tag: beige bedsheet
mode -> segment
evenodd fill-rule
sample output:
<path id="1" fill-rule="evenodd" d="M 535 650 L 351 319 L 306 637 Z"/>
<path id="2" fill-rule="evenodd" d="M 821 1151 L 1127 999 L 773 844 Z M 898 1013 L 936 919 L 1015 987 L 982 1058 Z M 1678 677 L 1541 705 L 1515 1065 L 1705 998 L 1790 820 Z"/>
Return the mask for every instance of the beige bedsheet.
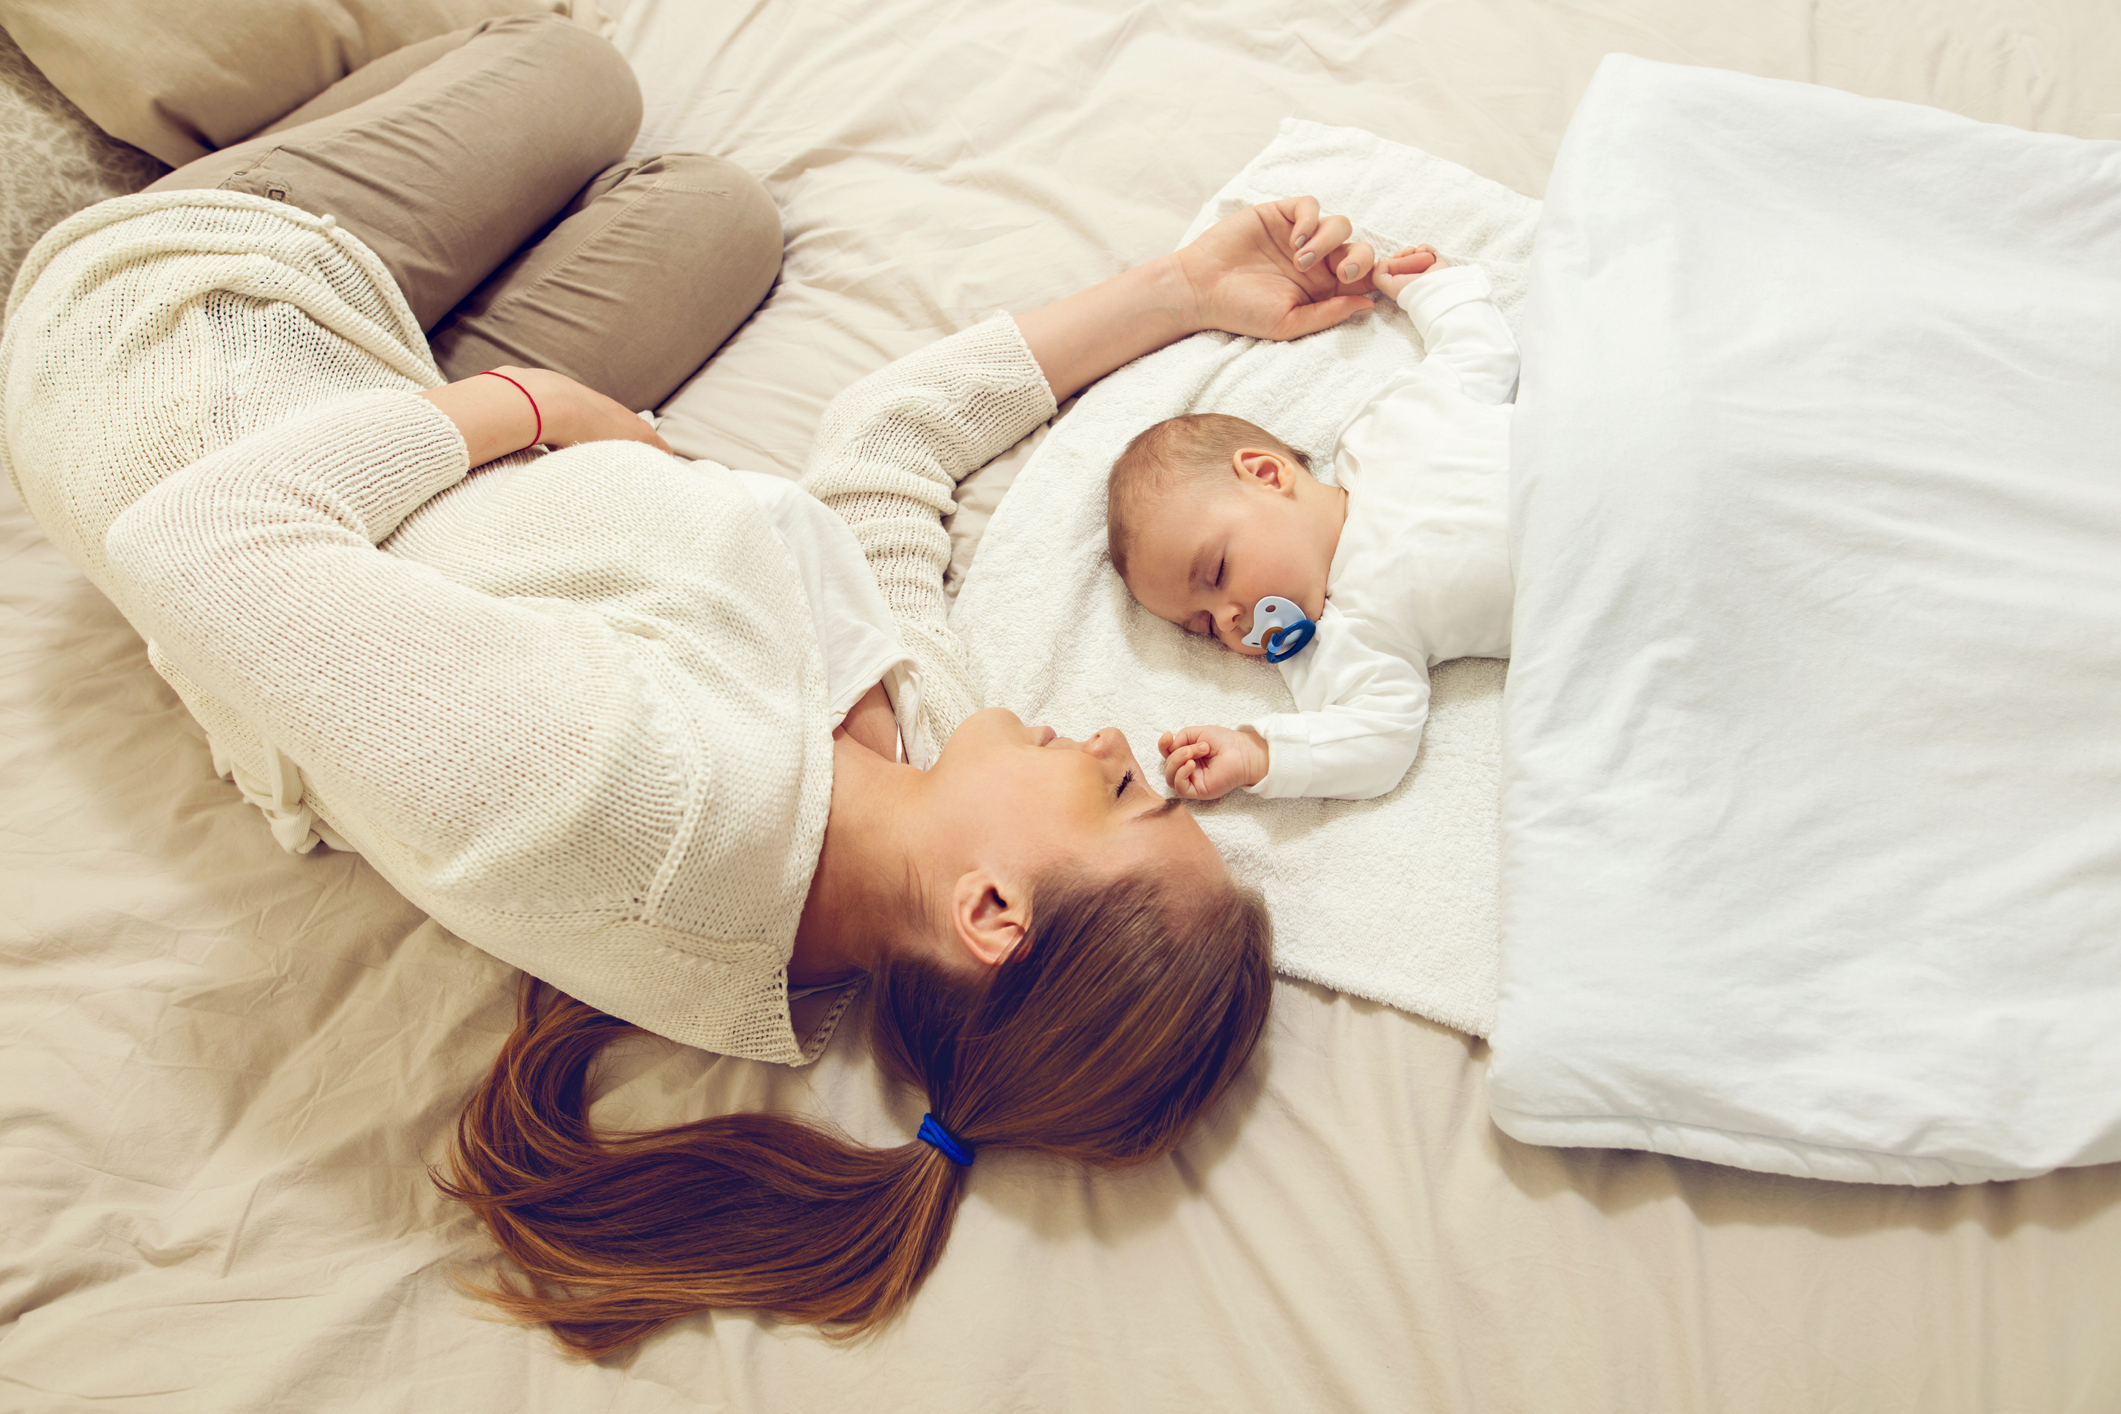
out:
<path id="1" fill-rule="evenodd" d="M 1008 1155 L 981 1159 L 946 1256 L 905 1320 L 852 1345 L 737 1313 L 687 1322 L 629 1356 L 585 1367 L 455 1295 L 449 1275 L 482 1250 L 469 1223 L 435 1198 L 422 1172 L 509 1020 L 508 970 L 431 926 L 349 857 L 288 858 L 209 767 L 205 746 L 119 619 L 0 493 L 0 1321 L 0 1409 L 883 1410 L 1826 1410 L 2101 1411 L 2121 1408 L 2121 1167 L 1927 1192 L 1779 1179 L 1636 1154 L 1526 1149 L 1492 1130 L 1483 1103 L 1484 1048 L 1444 1028 L 1298 984 L 1282 985 L 1269 1038 L 1243 1089 L 1170 1163 L 1098 1180 Z M 2121 138 L 2121 33 L 2110 3 L 1610 0 L 1197 6 L 637 1 L 617 32 L 649 90 L 647 147 L 709 129 L 782 200 L 790 238 L 785 283 L 732 347 L 677 400 L 667 429 L 681 448 L 759 469 L 795 470 L 824 400 L 856 375 L 993 307 L 1022 308 L 1167 247 L 1194 208 L 1292 113 L 1403 138 L 1536 195 L 1580 87 L 1607 49 L 1824 82 L 2049 130 Z M 919 1103 L 881 1088 L 853 1029 L 804 1073 L 630 1042 L 601 1113 L 612 1123 L 665 1122 L 719 1106 L 810 1107 L 879 1142 L 910 1136 Z"/>

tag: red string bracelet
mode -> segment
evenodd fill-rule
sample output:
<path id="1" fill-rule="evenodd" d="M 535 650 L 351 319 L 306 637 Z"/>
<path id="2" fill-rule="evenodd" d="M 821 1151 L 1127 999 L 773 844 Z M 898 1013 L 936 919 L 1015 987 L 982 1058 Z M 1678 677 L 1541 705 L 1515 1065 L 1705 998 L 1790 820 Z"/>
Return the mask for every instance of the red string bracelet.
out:
<path id="1" fill-rule="evenodd" d="M 515 386 L 531 404 L 536 422 L 536 429 L 531 443 L 526 445 L 538 445 L 542 440 L 542 415 L 534 399 L 523 385 L 512 377 L 494 370 L 486 370 L 477 376 L 493 376 L 501 378 Z"/>

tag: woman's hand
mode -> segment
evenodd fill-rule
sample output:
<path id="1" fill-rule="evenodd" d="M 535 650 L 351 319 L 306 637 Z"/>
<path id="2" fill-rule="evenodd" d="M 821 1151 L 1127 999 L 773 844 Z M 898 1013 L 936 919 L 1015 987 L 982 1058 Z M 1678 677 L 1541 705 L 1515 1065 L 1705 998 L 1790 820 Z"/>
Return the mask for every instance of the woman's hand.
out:
<path id="1" fill-rule="evenodd" d="M 1375 251 L 1366 243 L 1349 243 L 1353 225 L 1344 215 L 1322 216 L 1316 198 L 1305 196 L 1245 208 L 1216 224 L 1177 254 L 1177 262 L 1195 301 L 1194 325 L 1269 340 L 1289 340 L 1322 330 L 1372 308 L 1364 294 L 1371 290 Z"/>
<path id="2" fill-rule="evenodd" d="M 504 367 L 493 371 L 501 377 L 483 373 L 421 394 L 452 419 L 466 442 L 471 466 L 477 467 L 536 443 L 562 447 L 597 441 L 618 440 L 639 441 L 668 453 L 671 449 L 646 422 L 614 400 L 551 370 Z"/>
<path id="3" fill-rule="evenodd" d="M 547 370 L 506 367 L 496 370 L 517 380 L 537 403 L 544 421 L 543 442 L 558 449 L 588 442 L 621 440 L 643 442 L 667 453 L 672 451 L 649 423 L 617 401 L 562 374 Z"/>
<path id="4" fill-rule="evenodd" d="M 1213 329 L 1283 341 L 1316 332 L 1372 308 L 1367 298 L 1374 255 L 1368 244 L 1345 245 L 1353 227 L 1344 216 L 1320 218 L 1316 199 L 1304 196 L 1248 208 L 1218 223 L 1186 248 L 1016 318 L 1017 327 L 1044 373 L 1057 403 L 1122 365 L 1200 330 Z"/>

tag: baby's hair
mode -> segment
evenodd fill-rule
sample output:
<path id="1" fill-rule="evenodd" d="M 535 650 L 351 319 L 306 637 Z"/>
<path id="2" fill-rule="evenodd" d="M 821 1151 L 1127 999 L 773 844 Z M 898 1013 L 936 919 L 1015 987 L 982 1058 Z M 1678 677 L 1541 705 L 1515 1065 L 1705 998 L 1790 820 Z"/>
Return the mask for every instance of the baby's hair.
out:
<path id="1" fill-rule="evenodd" d="M 1252 422 L 1231 415 L 1204 413 L 1174 417 L 1155 424 L 1135 436 L 1113 465 L 1108 478 L 1108 550 L 1116 570 L 1125 580 L 1134 519 L 1157 497 L 1188 482 L 1213 481 L 1226 473 L 1237 450 L 1264 449 L 1287 456 L 1309 471 L 1309 458 Z"/>

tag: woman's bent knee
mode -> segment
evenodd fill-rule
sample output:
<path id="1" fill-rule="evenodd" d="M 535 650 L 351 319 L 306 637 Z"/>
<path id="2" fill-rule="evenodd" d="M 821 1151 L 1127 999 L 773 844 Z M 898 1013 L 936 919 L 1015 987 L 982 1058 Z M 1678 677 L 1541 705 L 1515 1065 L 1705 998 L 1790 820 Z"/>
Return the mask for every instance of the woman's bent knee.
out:
<path id="1" fill-rule="evenodd" d="M 658 406 L 746 320 L 771 288 L 782 258 L 779 212 L 758 180 L 724 159 L 696 154 L 663 154 L 604 172 L 580 194 L 566 218 L 465 303 L 431 338 L 434 354 L 445 375 L 456 378 L 505 361 L 556 369 L 637 409 Z"/>
<path id="2" fill-rule="evenodd" d="M 479 39 L 515 50 L 536 75 L 551 104 L 564 111 L 579 142 L 603 156 L 600 167 L 619 161 L 638 133 L 643 114 L 642 94 L 632 67 L 615 46 L 587 28 L 556 14 L 516 15 L 488 22 L 479 28 Z"/>
<path id="3" fill-rule="evenodd" d="M 776 203 L 758 178 L 726 159 L 703 154 L 679 153 L 656 156 L 643 163 L 639 175 L 655 172 L 665 188 L 707 196 L 712 204 L 707 222 L 673 234 L 678 248 L 726 269 L 731 288 L 729 302 L 743 304 L 746 316 L 764 298 L 780 268 L 783 251 L 783 231 Z"/>
<path id="4" fill-rule="evenodd" d="M 783 234 L 778 209 L 765 187 L 752 175 L 725 159 L 701 154 L 666 154 L 648 159 L 629 180 L 652 182 L 652 194 L 643 200 L 671 261 L 657 293 L 671 303 L 685 334 L 672 340 L 649 406 L 657 405 L 697 370 L 740 328 L 769 294 L 782 264 Z"/>

